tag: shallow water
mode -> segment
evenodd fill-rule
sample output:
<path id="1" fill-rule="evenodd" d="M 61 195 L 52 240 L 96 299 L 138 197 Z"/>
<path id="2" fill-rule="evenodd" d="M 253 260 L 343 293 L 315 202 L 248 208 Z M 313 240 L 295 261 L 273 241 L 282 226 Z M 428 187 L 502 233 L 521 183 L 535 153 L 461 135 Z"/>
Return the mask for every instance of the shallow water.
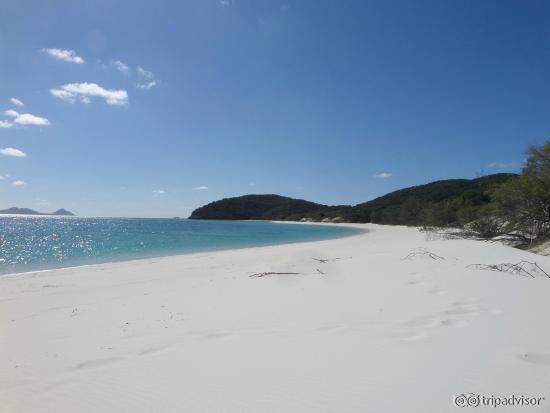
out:
<path id="1" fill-rule="evenodd" d="M 48 269 L 88 264 L 206 251 L 326 239 L 354 234 L 361 231 L 350 227 L 284 224 L 261 221 L 216 221 L 172 219 L 109 218 L 48 217 L 38 216 L 2 216 L 0 220 L 0 274 Z"/>

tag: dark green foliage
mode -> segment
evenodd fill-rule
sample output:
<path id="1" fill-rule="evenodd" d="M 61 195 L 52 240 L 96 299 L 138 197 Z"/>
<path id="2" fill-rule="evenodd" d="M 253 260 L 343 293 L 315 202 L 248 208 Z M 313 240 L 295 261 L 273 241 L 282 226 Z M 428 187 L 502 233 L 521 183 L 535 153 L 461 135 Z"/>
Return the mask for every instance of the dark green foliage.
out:
<path id="1" fill-rule="evenodd" d="M 485 239 L 489 239 L 503 234 L 503 226 L 501 221 L 495 216 L 484 216 L 477 219 L 471 223 L 468 229 L 477 237 Z"/>
<path id="2" fill-rule="evenodd" d="M 501 216 L 507 223 L 507 232 L 530 243 L 541 240 L 550 239 L 550 141 L 541 146 L 529 148 L 527 162 L 522 174 L 506 183 L 495 193 Z"/>
<path id="3" fill-rule="evenodd" d="M 291 217 L 299 219 L 304 215 L 328 208 L 327 206 L 303 200 L 294 199 L 277 195 L 247 195 L 239 197 L 228 198 L 213 202 L 193 211 L 190 218 L 194 219 L 246 220 L 254 219 L 263 220 L 273 220 L 288 219 Z"/>
<path id="4" fill-rule="evenodd" d="M 298 220 L 305 218 L 317 221 L 339 217 L 348 222 L 370 222 L 388 224 L 444 226 L 457 226 L 478 219 L 482 208 L 491 202 L 494 189 L 514 176 L 513 174 L 496 174 L 471 180 L 459 179 L 439 181 L 424 185 L 399 190 L 365 203 L 354 206 L 330 206 L 274 195 L 250 195 L 225 199 L 211 203 L 194 211 L 190 218 L 195 219 L 235 219 Z"/>
<path id="5" fill-rule="evenodd" d="M 516 175 L 512 174 L 495 174 L 471 180 L 463 179 L 444 180 L 399 190 L 354 207 L 352 219 L 356 222 L 370 222 L 386 224 L 448 226 L 458 226 L 476 219 L 481 207 L 490 203 L 495 189 Z"/>

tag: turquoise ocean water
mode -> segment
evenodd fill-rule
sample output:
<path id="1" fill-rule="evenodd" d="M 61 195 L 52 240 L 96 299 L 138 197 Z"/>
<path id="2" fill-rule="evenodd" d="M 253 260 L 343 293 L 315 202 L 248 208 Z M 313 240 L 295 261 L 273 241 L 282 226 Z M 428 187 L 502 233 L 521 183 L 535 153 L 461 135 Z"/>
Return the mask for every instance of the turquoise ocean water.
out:
<path id="1" fill-rule="evenodd" d="M 0 220 L 0 274 L 31 271 L 142 258 L 155 257 L 196 252 L 269 245 L 334 238 L 357 233 L 361 230 L 347 227 L 285 224 L 258 221 L 213 221 L 174 219 L 100 218 L 56 217 L 21 216 L 2 216 Z"/>

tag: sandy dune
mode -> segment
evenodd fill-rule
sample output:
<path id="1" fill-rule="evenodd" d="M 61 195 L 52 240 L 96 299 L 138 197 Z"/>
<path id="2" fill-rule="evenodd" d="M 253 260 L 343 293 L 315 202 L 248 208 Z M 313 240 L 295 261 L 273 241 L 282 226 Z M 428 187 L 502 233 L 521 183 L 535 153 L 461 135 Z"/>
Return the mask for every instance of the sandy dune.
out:
<path id="1" fill-rule="evenodd" d="M 368 225 L 369 233 L 335 240 L 152 259 L 19 275 L 0 278 L 0 411 L 17 412 L 454 412 L 453 395 L 472 392 L 480 395 L 547 397 L 536 406 L 477 408 L 481 411 L 550 411 L 550 279 L 539 273 L 533 278 L 505 273 L 464 268 L 470 264 L 534 261 L 550 273 L 550 259 L 496 244 L 462 240 L 428 241 L 417 229 Z M 445 259 L 434 259 L 419 253 L 402 260 L 416 248 L 424 248 Z M 295 272 L 300 274 L 249 277 L 261 272 Z"/>

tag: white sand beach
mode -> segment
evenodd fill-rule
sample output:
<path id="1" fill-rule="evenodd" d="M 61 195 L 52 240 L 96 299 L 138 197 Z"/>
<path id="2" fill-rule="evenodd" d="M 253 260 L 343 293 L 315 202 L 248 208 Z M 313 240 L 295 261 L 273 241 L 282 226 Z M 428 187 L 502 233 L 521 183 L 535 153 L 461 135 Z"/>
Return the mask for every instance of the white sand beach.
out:
<path id="1" fill-rule="evenodd" d="M 362 225 L 370 232 L 334 240 L 167 257 L 0 277 L 0 412 L 439 412 L 456 411 L 452 396 L 469 392 L 486 396 L 546 397 L 536 406 L 499 407 L 496 411 L 550 411 L 550 279 L 540 272 L 533 278 L 509 273 L 465 268 L 468 264 L 535 261 L 550 274 L 550 259 L 494 243 L 465 240 L 429 240 L 415 228 Z M 423 253 L 403 259 L 416 248 L 424 248 L 445 259 L 433 259 Z M 250 277 L 259 272 L 299 273 Z M 478 407 L 482 412 L 496 409 Z"/>

